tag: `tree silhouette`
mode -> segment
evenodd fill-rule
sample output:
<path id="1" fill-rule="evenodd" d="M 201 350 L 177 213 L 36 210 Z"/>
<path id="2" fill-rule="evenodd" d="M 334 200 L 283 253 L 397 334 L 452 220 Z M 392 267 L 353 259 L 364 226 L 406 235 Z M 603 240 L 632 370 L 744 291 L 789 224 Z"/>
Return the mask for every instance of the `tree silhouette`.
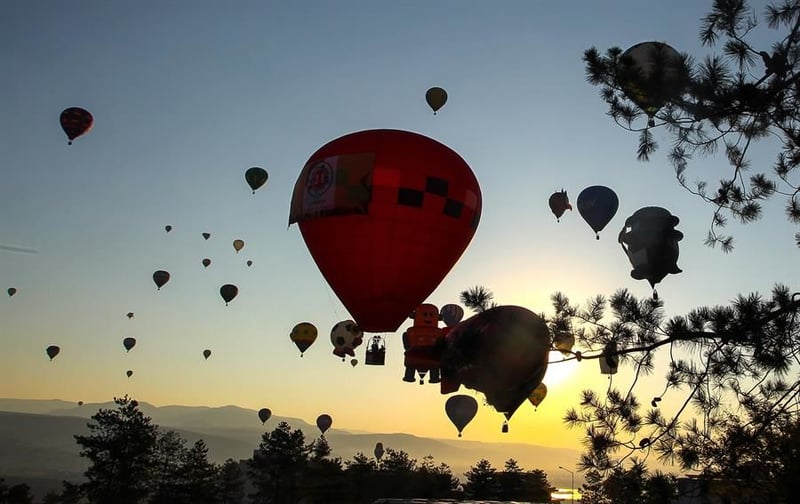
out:
<path id="1" fill-rule="evenodd" d="M 273 431 L 263 433 L 261 442 L 250 463 L 249 473 L 256 490 L 252 496 L 256 502 L 265 502 L 277 504 L 286 503 L 293 503 L 299 500 L 301 478 L 307 469 L 308 463 L 309 448 L 305 445 L 305 437 L 301 429 L 292 429 L 288 423 L 282 421 Z"/>
<path id="2" fill-rule="evenodd" d="M 800 3 L 789 0 L 771 3 L 763 12 L 763 19 L 778 37 L 771 47 L 755 47 L 748 41 L 759 22 L 758 17 L 745 0 L 714 0 L 711 10 L 701 21 L 700 40 L 704 46 L 719 47 L 722 52 L 697 62 L 687 56 L 679 72 L 687 77 L 682 92 L 671 98 L 655 116 L 654 127 L 664 127 L 672 137 L 672 146 L 668 156 L 675 170 L 678 182 L 689 191 L 710 204 L 714 209 L 706 243 L 711 246 L 719 244 L 725 252 L 732 250 L 732 236 L 718 234 L 730 215 L 746 224 L 762 217 L 762 202 L 776 194 L 785 198 L 785 213 L 790 222 L 800 224 L 800 188 L 797 169 L 800 164 L 800 115 L 797 108 L 797 99 L 800 94 Z M 631 73 L 625 71 L 622 48 L 612 47 L 602 54 L 595 48 L 586 49 L 584 57 L 588 82 L 601 87 L 601 96 L 609 106 L 609 114 L 619 126 L 639 133 L 638 159 L 648 161 L 658 147 L 650 127 L 634 124 L 643 113 L 624 92 Z M 713 155 L 722 150 L 730 165 L 730 171 L 713 187 L 703 179 L 691 185 L 686 178 L 690 160 L 696 155 Z M 750 151 L 758 141 L 775 141 L 777 153 L 771 173 L 750 173 Z M 800 247 L 800 231 L 794 237 Z"/>
<path id="3" fill-rule="evenodd" d="M 244 485 L 244 474 L 239 463 L 232 459 L 227 459 L 220 468 L 218 473 L 219 481 L 219 486 L 218 495 L 220 504 L 238 504 L 242 502 L 245 494 Z"/>
<path id="4" fill-rule="evenodd" d="M 477 312 L 482 312 L 490 308 L 497 306 L 497 304 L 493 302 L 494 295 L 490 290 L 482 286 L 475 286 L 460 293 L 460 302 L 470 309 Z"/>
<path id="5" fill-rule="evenodd" d="M 479 499 L 494 500 L 498 499 L 501 491 L 501 483 L 498 477 L 497 471 L 487 459 L 481 459 L 465 473 L 466 481 L 463 485 L 464 492 L 466 496 L 472 499 Z"/>

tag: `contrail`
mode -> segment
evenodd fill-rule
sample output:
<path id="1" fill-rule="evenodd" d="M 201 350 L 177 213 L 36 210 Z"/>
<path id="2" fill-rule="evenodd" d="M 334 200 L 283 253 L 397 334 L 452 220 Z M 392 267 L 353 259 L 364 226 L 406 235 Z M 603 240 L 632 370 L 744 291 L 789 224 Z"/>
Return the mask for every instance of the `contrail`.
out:
<path id="1" fill-rule="evenodd" d="M 0 244 L 0 250 L 5 250 L 5 251 L 25 253 L 34 254 L 38 253 L 38 251 L 34 249 L 27 248 L 14 246 L 4 245 Z"/>

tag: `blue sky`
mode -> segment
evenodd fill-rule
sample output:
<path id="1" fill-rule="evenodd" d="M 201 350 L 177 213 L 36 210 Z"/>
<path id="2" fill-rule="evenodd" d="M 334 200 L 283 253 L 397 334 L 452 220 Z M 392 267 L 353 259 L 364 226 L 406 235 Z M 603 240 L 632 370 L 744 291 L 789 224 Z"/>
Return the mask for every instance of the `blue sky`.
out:
<path id="1" fill-rule="evenodd" d="M 597 90 L 585 82 L 582 51 L 657 39 L 699 57 L 711 51 L 696 40 L 700 22 L 712 2 L 609 1 L 605 2 L 471 1 L 99 2 L 29 2 L 11 0 L 0 3 L 0 94 L 6 119 L 0 122 L 0 244 L 36 249 L 36 255 L 0 250 L 0 285 L 19 289 L 0 304 L 0 396 L 102 401 L 126 393 L 157 404 L 235 404 L 313 420 L 321 411 L 332 414 L 335 427 L 441 436 L 454 436 L 437 387 L 403 384 L 401 335 L 389 335 L 386 367 L 348 366 L 331 354 L 328 328 L 349 317 L 316 268 L 295 225 L 287 229 L 290 191 L 308 156 L 327 141 L 354 131 L 376 128 L 408 129 L 431 137 L 456 150 L 473 168 L 483 191 L 483 218 L 471 245 L 429 300 L 440 306 L 458 300 L 459 291 L 480 283 L 492 289 L 498 302 L 549 311 L 549 295 L 559 289 L 578 301 L 625 286 L 641 297 L 651 294 L 647 283 L 629 278 L 630 265 L 615 239 L 626 217 L 642 206 L 661 205 L 680 217 L 682 274 L 669 276 L 657 287 L 669 313 L 681 314 L 700 304 L 724 304 L 740 292 L 768 291 L 776 281 L 796 286 L 796 248 L 779 200 L 767 204 L 763 221 L 747 226 L 730 223 L 737 251 L 728 255 L 703 245 L 712 210 L 679 187 L 662 150 L 647 164 L 635 160 L 637 135 L 623 131 L 610 120 Z M 560 419 L 566 407 L 599 376 L 594 368 L 551 379 L 549 397 L 538 409 L 517 412 L 508 435 L 498 433 L 502 417 L 484 405 L 465 437 L 575 446 L 580 433 L 562 434 Z M 546 204 L 551 192 L 566 188 L 574 205 L 581 188 L 599 184 L 613 188 L 621 198 L 619 211 L 598 240 L 577 212 L 568 212 L 557 224 Z M 85 107 L 95 115 L 94 129 L 69 147 L 57 121 L 60 111 L 69 106 Z M 321 336 L 301 360 L 287 335 L 295 323 L 308 320 L 320 327 Z M 712 183 L 729 173 L 723 158 L 694 160 L 686 178 L 704 177 Z M 423 96 L 432 85 L 446 88 L 450 101 L 435 117 Z M 243 179 L 250 166 L 267 168 L 270 181 L 253 196 Z M 755 148 L 754 169 L 770 170 L 775 144 Z M 216 292 L 222 283 L 237 283 L 240 296 L 226 308 Z M 173 280 L 157 293 L 150 277 L 156 268 L 171 271 Z M 765 47 L 777 37 L 766 29 L 755 31 L 755 40 Z M 43 349 L 59 343 L 63 354 L 48 363 Z M 129 335 L 140 341 L 128 355 L 120 342 Z M 231 245 L 236 237 L 247 243 L 238 255 Z M 655 136 L 667 147 L 670 138 L 658 129 Z M 200 355 L 205 347 L 215 352 L 207 362 Z M 205 256 L 215 261 L 207 270 L 199 264 Z M 760 14 L 765 3 L 751 3 Z"/>

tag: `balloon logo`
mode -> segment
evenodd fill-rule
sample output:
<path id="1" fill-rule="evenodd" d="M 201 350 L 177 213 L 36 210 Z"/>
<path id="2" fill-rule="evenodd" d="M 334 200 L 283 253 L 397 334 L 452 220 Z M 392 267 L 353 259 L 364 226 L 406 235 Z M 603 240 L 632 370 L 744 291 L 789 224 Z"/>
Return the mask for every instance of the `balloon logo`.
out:
<path id="1" fill-rule="evenodd" d="M 60 347 L 56 345 L 51 345 L 46 348 L 46 353 L 50 359 L 52 361 L 60 352 Z"/>
<path id="2" fill-rule="evenodd" d="M 131 337 L 125 337 L 123 341 L 123 345 L 127 353 L 128 352 L 136 345 L 136 339 Z"/>
<path id="3" fill-rule="evenodd" d="M 318 330 L 312 323 L 306 322 L 301 322 L 294 326 L 294 327 L 290 333 L 290 337 L 301 353 L 301 358 L 304 352 L 314 343 L 318 335 Z"/>
<path id="4" fill-rule="evenodd" d="M 262 425 L 271 417 L 272 413 L 270 409 L 266 408 L 263 408 L 258 411 L 258 418 L 262 421 Z"/>
<path id="5" fill-rule="evenodd" d="M 427 103 L 436 115 L 437 111 L 443 107 L 447 101 L 447 92 L 443 88 L 439 87 L 433 87 L 428 89 L 425 96 Z"/>
<path id="6" fill-rule="evenodd" d="M 682 94 L 689 80 L 689 76 L 684 66 L 684 59 L 674 48 L 662 42 L 652 41 L 637 44 L 629 48 L 620 56 L 617 68 L 617 77 L 625 95 L 629 99 L 648 115 L 648 126 L 655 126 L 654 116 L 664 105 Z"/>
<path id="7" fill-rule="evenodd" d="M 232 284 L 226 284 L 220 287 L 220 294 L 224 301 L 226 305 L 236 297 L 238 293 L 238 287 Z"/>
<path id="8" fill-rule="evenodd" d="M 17 291 L 17 289 L 13 287 L 7 289 L 7 294 L 8 292 L 9 297 L 11 297 L 15 295 Z"/>
<path id="9" fill-rule="evenodd" d="M 133 371 L 131 370 L 127 370 L 126 373 L 126 375 L 128 378 L 132 377 L 133 373 Z"/>
<path id="10" fill-rule="evenodd" d="M 248 169 L 245 173 L 245 179 L 251 189 L 253 194 L 255 194 L 255 191 L 265 184 L 268 179 L 268 173 L 263 168 L 257 167 L 253 167 Z"/>
<path id="11" fill-rule="evenodd" d="M 240 239 L 237 239 L 233 241 L 233 246 L 237 254 L 244 246 L 244 241 Z"/>
<path id="12" fill-rule="evenodd" d="M 205 240 L 208 240 L 211 236 L 211 234 L 207 232 L 204 232 L 203 231 L 202 236 Z"/>
<path id="13" fill-rule="evenodd" d="M 561 190 L 563 191 L 553 193 L 548 200 L 549 207 L 557 219 L 557 221 L 560 221 L 560 217 L 564 214 L 566 210 L 572 210 L 572 207 L 569 201 L 566 190 Z"/>
<path id="14" fill-rule="evenodd" d="M 584 189 L 579 195 L 577 201 L 578 210 L 582 217 L 596 233 L 596 239 L 599 239 L 599 233 L 610 221 L 616 213 L 619 205 L 618 197 L 614 191 L 607 187 L 603 186 L 591 186 Z"/>
<path id="15" fill-rule="evenodd" d="M 158 270 L 153 273 L 153 280 L 156 285 L 158 290 L 162 287 L 168 282 L 170 278 L 170 274 L 166 271 L 162 270 Z"/>
<path id="16" fill-rule="evenodd" d="M 353 133 L 331 141 L 312 154 L 296 182 L 292 199 L 289 223 L 297 223 L 311 255 L 330 286 L 362 330 L 368 332 L 395 332 L 415 307 L 423 303 L 444 278 L 464 251 L 475 233 L 481 215 L 481 191 L 473 172 L 458 154 L 441 143 L 419 134 L 396 130 L 370 130 Z"/>
<path id="17" fill-rule="evenodd" d="M 316 420 L 316 424 L 320 431 L 323 436 L 327 430 L 331 427 L 332 423 L 332 419 L 330 415 L 326 414 L 320 414 Z"/>
<path id="18" fill-rule="evenodd" d="M 206 360 L 210 357 L 212 352 L 208 349 L 206 349 L 203 351 L 203 355 Z"/>
<path id="19" fill-rule="evenodd" d="M 202 265 L 206 268 L 210 265 L 212 261 L 208 258 L 204 258 L 202 261 Z"/>
<path id="20" fill-rule="evenodd" d="M 61 126 L 68 138 L 68 144 L 71 146 L 74 140 L 90 131 L 93 125 L 93 115 L 84 109 L 77 107 L 71 107 L 62 111 L 60 118 L 60 122 Z"/>
<path id="21" fill-rule="evenodd" d="M 466 395 L 456 395 L 447 399 L 445 406 L 445 410 L 448 417 L 458 431 L 458 437 L 462 437 L 462 431 L 471 421 L 476 415 L 478 408 L 478 403 L 473 397 Z"/>
<path id="22" fill-rule="evenodd" d="M 440 312 L 442 319 L 446 326 L 451 327 L 455 325 L 461 321 L 464 315 L 464 311 L 462 307 L 456 304 L 446 304 L 441 308 Z"/>

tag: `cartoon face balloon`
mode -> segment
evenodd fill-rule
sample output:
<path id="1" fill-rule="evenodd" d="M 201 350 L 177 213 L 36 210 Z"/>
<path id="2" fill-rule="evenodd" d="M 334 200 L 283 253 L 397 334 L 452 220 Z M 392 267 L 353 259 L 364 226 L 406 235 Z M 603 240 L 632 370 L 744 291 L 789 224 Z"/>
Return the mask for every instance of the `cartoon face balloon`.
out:
<path id="1" fill-rule="evenodd" d="M 354 349 L 363 343 L 363 332 L 355 322 L 351 320 L 346 320 L 338 323 L 331 329 L 331 341 L 334 346 L 333 353 L 344 360 L 345 355 L 355 356 Z"/>
<path id="2" fill-rule="evenodd" d="M 542 318 L 525 308 L 517 306 L 499 306 L 480 313 L 458 324 L 447 335 L 441 363 L 441 393 L 456 392 L 461 384 L 467 387 L 481 392 L 485 395 L 487 403 L 509 418 L 530 395 L 545 375 L 551 343 L 548 327 Z"/>
<path id="3" fill-rule="evenodd" d="M 626 220 L 618 239 L 630 261 L 633 268 L 630 275 L 635 279 L 647 279 L 653 289 L 667 274 L 675 274 L 683 272 L 677 265 L 679 250 L 678 242 L 683 238 L 683 233 L 673 228 L 679 223 L 679 218 L 673 215 L 666 209 L 659 207 L 645 207 L 638 210 Z"/>
<path id="4" fill-rule="evenodd" d="M 311 155 L 294 187 L 289 223 L 297 223 L 310 253 L 332 289 L 361 328 L 367 332 L 395 332 L 409 313 L 433 292 L 465 250 L 476 230 L 481 214 L 481 193 L 477 180 L 466 162 L 454 151 L 433 139 L 411 132 L 395 130 L 371 130 L 349 134 L 329 142 Z"/>

